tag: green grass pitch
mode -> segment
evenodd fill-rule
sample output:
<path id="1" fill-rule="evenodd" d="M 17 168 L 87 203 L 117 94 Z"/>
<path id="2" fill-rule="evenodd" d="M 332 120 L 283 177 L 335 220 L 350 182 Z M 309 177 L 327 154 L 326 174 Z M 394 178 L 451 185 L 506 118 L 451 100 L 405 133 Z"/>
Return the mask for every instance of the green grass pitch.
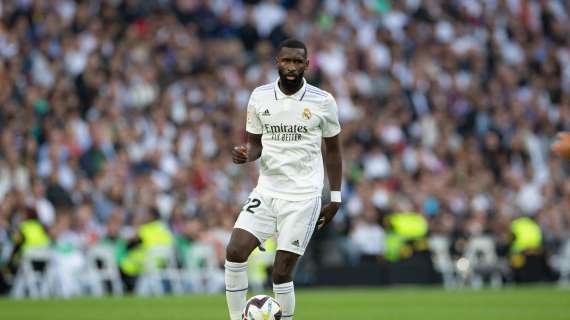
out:
<path id="1" fill-rule="evenodd" d="M 510 288 L 499 290 L 452 290 L 416 288 L 348 289 L 347 288 L 327 289 L 297 289 L 297 307 L 295 320 L 331 320 L 338 319 L 361 320 L 441 320 L 445 319 L 470 320 L 547 320 L 570 319 L 570 290 L 540 287 Z M 144 298 L 131 297 L 119 298 L 86 298 L 63 300 L 12 300 L 5 298 L 0 299 L 0 319 L 13 320 L 157 320 L 227 320 L 225 299 L 225 295 L 189 295 L 176 297 Z"/>

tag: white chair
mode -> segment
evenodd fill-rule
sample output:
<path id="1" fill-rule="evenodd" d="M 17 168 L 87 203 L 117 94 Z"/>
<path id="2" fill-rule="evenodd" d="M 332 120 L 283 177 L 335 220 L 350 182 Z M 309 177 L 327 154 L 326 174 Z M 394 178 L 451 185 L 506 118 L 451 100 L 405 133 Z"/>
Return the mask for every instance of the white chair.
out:
<path id="1" fill-rule="evenodd" d="M 463 272 L 464 276 L 463 278 L 464 284 L 468 282 L 472 288 L 481 288 L 484 283 L 484 276 L 489 276 L 491 287 L 502 287 L 502 278 L 500 262 L 497 256 L 496 251 L 495 244 L 492 238 L 487 236 L 482 236 L 469 239 L 464 252 L 464 257 L 467 264 L 467 272 Z"/>
<path id="2" fill-rule="evenodd" d="M 551 258 L 551 264 L 554 269 L 558 271 L 560 276 L 558 282 L 559 285 L 563 287 L 570 287 L 570 238 L 568 238 L 562 245 L 558 253 Z"/>
<path id="3" fill-rule="evenodd" d="M 117 263 L 115 257 L 113 247 L 108 245 L 99 244 L 89 248 L 87 252 L 87 263 L 88 271 L 86 275 L 87 280 L 86 281 L 92 290 L 92 294 L 99 296 L 105 292 L 106 283 L 109 283 L 111 292 L 115 296 L 119 296 L 123 295 L 123 288 Z"/>
<path id="4" fill-rule="evenodd" d="M 183 268 L 183 274 L 184 280 L 188 280 L 188 283 L 192 292 L 202 292 L 213 293 L 221 291 L 224 287 L 224 273 L 218 266 L 215 249 L 212 245 L 201 243 L 194 243 L 185 254 L 185 264 Z"/>
<path id="5" fill-rule="evenodd" d="M 90 293 L 94 289 L 90 287 L 90 283 L 86 282 L 88 273 L 85 255 L 83 251 L 77 248 L 72 248 L 72 250 L 60 250 L 54 249 L 51 254 L 50 279 L 54 279 L 50 288 L 52 297 L 53 296 L 64 298 L 69 298 L 84 295 L 88 289 Z"/>
<path id="6" fill-rule="evenodd" d="M 13 245 L 8 236 L 7 232 L 3 230 L 0 230 L 0 263 L 5 262 L 9 260 L 12 252 L 13 250 Z"/>
<path id="7" fill-rule="evenodd" d="M 144 263 L 144 270 L 137 280 L 135 287 L 135 293 L 142 296 L 151 295 L 162 295 L 166 292 L 164 285 L 167 283 L 172 293 L 177 294 L 183 293 L 182 279 L 180 271 L 178 268 L 174 247 L 156 247 L 148 249 L 145 256 Z"/>
<path id="8" fill-rule="evenodd" d="M 443 278 L 443 284 L 445 288 L 453 288 L 457 287 L 457 279 L 453 261 L 451 257 L 450 250 L 450 242 L 448 238 L 444 236 L 431 236 L 428 240 L 428 245 L 431 252 L 432 263 L 433 263 L 435 270 L 441 273 Z"/>
<path id="9" fill-rule="evenodd" d="M 32 298 L 45 298 L 49 297 L 53 285 L 52 266 L 53 259 L 51 250 L 46 248 L 47 249 L 29 249 L 23 254 L 17 274 L 15 278 L 13 287 L 11 291 L 11 296 L 14 298 L 23 298 L 28 296 Z"/>

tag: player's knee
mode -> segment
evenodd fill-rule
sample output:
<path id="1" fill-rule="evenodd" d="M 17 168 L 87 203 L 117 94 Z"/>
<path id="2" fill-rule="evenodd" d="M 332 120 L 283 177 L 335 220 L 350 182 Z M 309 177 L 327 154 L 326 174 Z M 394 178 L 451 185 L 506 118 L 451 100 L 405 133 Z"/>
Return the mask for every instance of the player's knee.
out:
<path id="1" fill-rule="evenodd" d="M 273 272 L 272 273 L 272 277 L 273 283 L 278 284 L 286 283 L 292 281 L 292 272 L 289 271 L 284 268 L 280 268 L 279 266 L 274 266 Z"/>
<path id="2" fill-rule="evenodd" d="M 247 261 L 247 254 L 244 250 L 240 250 L 239 246 L 231 245 L 231 244 L 227 246 L 226 251 L 226 260 L 227 260 L 231 262 L 242 263 Z"/>

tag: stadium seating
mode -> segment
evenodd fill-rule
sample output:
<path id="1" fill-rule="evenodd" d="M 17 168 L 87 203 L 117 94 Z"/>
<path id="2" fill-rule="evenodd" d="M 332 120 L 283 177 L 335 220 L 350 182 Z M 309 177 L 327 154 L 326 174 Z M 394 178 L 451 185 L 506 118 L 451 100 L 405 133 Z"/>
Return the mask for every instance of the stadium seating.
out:
<path id="1" fill-rule="evenodd" d="M 493 287 L 501 287 L 502 285 L 501 263 L 497 255 L 494 241 L 488 236 L 474 237 L 467 242 L 463 258 L 459 260 L 465 262 L 465 267 L 461 267 L 461 262 L 458 261 L 458 269 L 461 279 L 463 285 L 467 285 L 473 288 L 480 288 L 484 285 L 485 279 L 489 279 L 490 285 Z"/>
<path id="2" fill-rule="evenodd" d="M 431 236 L 428 240 L 429 248 L 432 254 L 432 260 L 435 270 L 442 274 L 443 282 L 444 287 L 449 288 L 453 288 L 457 286 L 457 277 L 455 265 L 453 260 L 450 254 L 450 242 L 448 238 L 443 236 Z"/>
<path id="3" fill-rule="evenodd" d="M 116 296 L 121 296 L 123 293 L 123 286 L 120 277 L 119 271 L 112 248 L 106 245 L 95 245 L 87 250 L 87 256 L 88 272 L 90 275 L 93 288 L 96 288 L 95 295 L 103 294 L 108 283 L 111 293 Z"/>
<path id="4" fill-rule="evenodd" d="M 218 267 L 214 249 L 211 245 L 198 243 L 193 245 L 190 250 L 187 251 L 185 260 L 186 262 L 181 272 L 185 283 L 189 285 L 188 292 L 204 292 L 213 293 L 221 291 L 224 287 L 224 275 L 222 270 Z"/>
<path id="5" fill-rule="evenodd" d="M 154 247 L 149 249 L 145 257 L 144 264 L 144 271 L 137 280 L 135 289 L 135 293 L 142 296 L 153 295 L 162 295 L 169 291 L 175 294 L 179 294 L 183 293 L 182 276 L 178 266 L 174 248 L 172 247 Z"/>
<path id="6" fill-rule="evenodd" d="M 555 255 L 551 259 L 551 264 L 555 270 L 559 272 L 559 278 L 558 282 L 560 286 L 565 287 L 570 287 L 570 238 L 567 238 L 563 245 L 561 247 L 560 251 Z"/>
<path id="7" fill-rule="evenodd" d="M 12 298 L 22 298 L 26 297 L 35 298 L 48 298 L 53 288 L 54 283 L 53 264 L 54 261 L 51 249 L 30 249 L 23 254 L 19 269 L 15 279 L 11 294 Z"/>

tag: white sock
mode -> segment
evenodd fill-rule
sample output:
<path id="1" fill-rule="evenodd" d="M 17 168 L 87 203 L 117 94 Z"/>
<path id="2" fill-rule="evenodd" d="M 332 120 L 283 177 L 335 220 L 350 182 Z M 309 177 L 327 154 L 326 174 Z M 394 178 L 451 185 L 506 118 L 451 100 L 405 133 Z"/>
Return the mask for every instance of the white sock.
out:
<path id="1" fill-rule="evenodd" d="M 242 312 L 245 305 L 248 286 L 247 262 L 241 263 L 232 262 L 225 260 L 225 274 L 226 296 L 230 317 L 231 320 L 241 320 Z"/>
<path id="2" fill-rule="evenodd" d="M 295 301 L 294 284 L 291 280 L 291 282 L 280 284 L 273 284 L 273 290 L 275 295 L 275 299 L 279 302 L 282 312 L 282 318 L 280 319 L 287 320 L 292 320 L 293 318 L 295 306 Z"/>

